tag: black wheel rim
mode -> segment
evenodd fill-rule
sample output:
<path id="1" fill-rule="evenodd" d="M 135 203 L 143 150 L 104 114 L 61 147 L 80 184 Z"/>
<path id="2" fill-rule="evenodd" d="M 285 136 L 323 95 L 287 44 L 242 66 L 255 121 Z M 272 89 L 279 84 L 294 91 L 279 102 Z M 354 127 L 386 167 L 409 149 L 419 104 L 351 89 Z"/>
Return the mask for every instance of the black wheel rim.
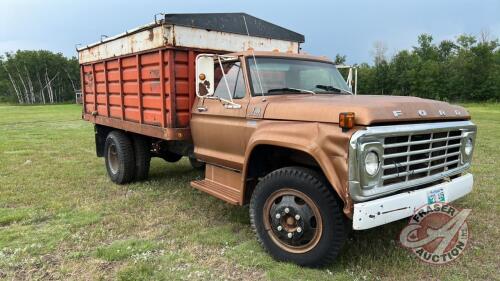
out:
<path id="1" fill-rule="evenodd" d="M 294 189 L 280 189 L 272 194 L 266 201 L 264 207 L 264 225 L 270 237 L 276 245 L 285 250 L 292 253 L 303 253 L 309 251 L 316 246 L 320 239 L 322 231 L 322 218 L 318 208 L 312 199 L 303 193 Z"/>

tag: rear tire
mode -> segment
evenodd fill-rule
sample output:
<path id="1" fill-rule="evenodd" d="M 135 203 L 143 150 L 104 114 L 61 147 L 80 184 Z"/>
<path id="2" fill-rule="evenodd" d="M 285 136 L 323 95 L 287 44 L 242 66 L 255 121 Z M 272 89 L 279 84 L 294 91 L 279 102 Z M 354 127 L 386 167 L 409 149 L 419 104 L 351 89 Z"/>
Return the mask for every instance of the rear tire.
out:
<path id="1" fill-rule="evenodd" d="M 135 180 L 138 181 L 146 180 L 148 177 L 150 168 L 151 152 L 150 154 L 151 145 L 147 138 L 138 135 L 134 135 L 133 138 L 134 153 L 135 159 Z"/>
<path id="2" fill-rule="evenodd" d="M 104 153 L 105 151 L 105 163 L 108 174 L 112 181 L 118 184 L 123 184 L 131 182 L 135 175 L 135 160 L 132 142 L 126 134 L 116 130 L 109 133 L 106 139 Z"/>
<path id="3" fill-rule="evenodd" d="M 285 167 L 272 172 L 263 178 L 256 187 L 251 199 L 249 208 L 251 224 L 261 245 L 276 259 L 280 261 L 288 261 L 304 266 L 317 267 L 329 264 L 337 257 L 346 239 L 343 213 L 333 193 L 317 173 L 309 169 L 298 167 Z"/>

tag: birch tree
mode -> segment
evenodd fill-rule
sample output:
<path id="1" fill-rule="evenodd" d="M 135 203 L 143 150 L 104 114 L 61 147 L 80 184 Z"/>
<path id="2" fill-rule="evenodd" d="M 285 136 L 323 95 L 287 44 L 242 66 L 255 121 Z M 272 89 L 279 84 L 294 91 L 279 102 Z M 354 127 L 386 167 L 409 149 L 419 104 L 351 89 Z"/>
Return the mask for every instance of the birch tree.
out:
<path id="1" fill-rule="evenodd" d="M 74 90 L 80 85 L 74 81 L 79 81 L 79 68 L 77 58 L 67 58 L 59 54 L 55 54 L 48 51 L 18 51 L 0 56 L 0 102 L 6 101 L 10 102 L 30 104 L 37 103 L 46 104 L 74 100 L 75 95 Z"/>

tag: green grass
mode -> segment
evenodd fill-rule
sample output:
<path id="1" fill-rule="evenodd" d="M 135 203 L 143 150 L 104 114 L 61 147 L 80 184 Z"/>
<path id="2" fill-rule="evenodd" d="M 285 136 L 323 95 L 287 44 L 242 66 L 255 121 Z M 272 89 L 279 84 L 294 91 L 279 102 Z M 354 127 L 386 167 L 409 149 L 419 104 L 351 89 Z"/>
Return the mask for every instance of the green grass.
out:
<path id="1" fill-rule="evenodd" d="M 135 256 L 152 252 L 158 248 L 157 243 L 153 241 L 149 240 L 141 240 L 131 239 L 133 240 L 115 241 L 108 246 L 104 246 L 97 248 L 96 253 L 96 257 L 109 261 L 118 261 L 126 259 Z"/>
<path id="2" fill-rule="evenodd" d="M 0 106 L 0 278 L 24 280 L 32 279 L 87 280 L 111 279 L 130 280 L 292 280 L 406 280 L 432 279 L 437 280 L 498 279 L 499 251 L 499 199 L 500 105 L 466 104 L 479 128 L 477 144 L 472 171 L 475 175 L 475 191 L 454 205 L 474 210 L 468 220 L 471 231 L 470 244 L 464 255 L 454 263 L 444 266 L 431 266 L 421 263 L 412 254 L 398 246 L 396 239 L 405 222 L 401 221 L 377 228 L 354 233 L 336 262 L 325 269 L 310 269 L 274 261 L 261 249 L 250 230 L 247 207 L 235 207 L 191 188 L 189 182 L 203 175 L 199 172 L 193 171 L 186 160 L 172 165 L 156 158 L 152 162 L 150 181 L 122 186 L 112 184 L 106 175 L 102 158 L 96 158 L 92 125 L 80 120 L 81 108 L 75 105 L 39 106 Z"/>

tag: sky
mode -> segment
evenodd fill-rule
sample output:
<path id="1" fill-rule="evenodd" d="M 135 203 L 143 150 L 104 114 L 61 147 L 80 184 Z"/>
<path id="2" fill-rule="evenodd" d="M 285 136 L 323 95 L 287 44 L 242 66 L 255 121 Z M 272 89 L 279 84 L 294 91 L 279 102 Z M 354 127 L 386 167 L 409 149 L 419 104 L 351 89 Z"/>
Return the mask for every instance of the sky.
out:
<path id="1" fill-rule="evenodd" d="M 101 35 L 111 36 L 153 21 L 154 14 L 165 13 L 244 12 L 300 33 L 304 35 L 306 41 L 302 46 L 305 52 L 315 55 L 323 55 L 333 58 L 337 54 L 347 55 L 347 63 L 373 62 L 373 44 L 380 41 L 388 48 L 387 56 L 391 56 L 399 50 L 408 49 L 416 45 L 418 35 L 424 33 L 431 34 L 436 41 L 453 40 L 459 35 L 464 33 L 476 35 L 485 30 L 493 38 L 500 38 L 500 0 L 352 0 L 348 1 L 326 0 L 289 1 L 253 0 L 249 1 L 223 0 L 200 1 L 186 0 L 169 1 L 69 0 L 0 0 L 0 53 L 22 49 L 36 50 L 43 49 L 62 53 L 67 56 L 76 56 L 75 45 L 80 44 L 86 45 L 98 41 Z"/>

